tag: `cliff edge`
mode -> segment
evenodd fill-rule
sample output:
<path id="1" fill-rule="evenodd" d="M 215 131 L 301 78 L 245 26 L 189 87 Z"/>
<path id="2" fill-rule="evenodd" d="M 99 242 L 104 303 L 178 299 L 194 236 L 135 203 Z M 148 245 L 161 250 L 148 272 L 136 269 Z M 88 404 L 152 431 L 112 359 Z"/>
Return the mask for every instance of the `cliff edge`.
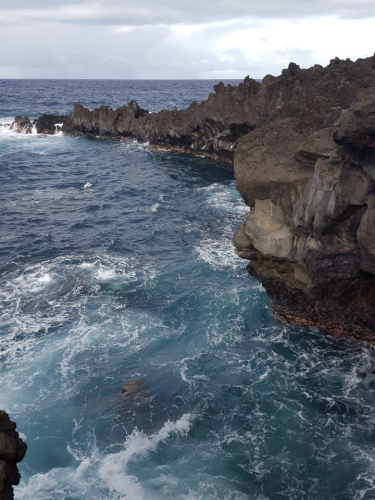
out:
<path id="1" fill-rule="evenodd" d="M 233 240 L 239 256 L 250 261 L 248 271 L 264 285 L 271 299 L 276 315 L 287 322 L 314 326 L 335 335 L 341 335 L 375 341 L 375 57 L 354 62 L 336 59 L 326 68 L 318 66 L 303 71 L 292 62 L 279 78 L 266 77 L 258 96 L 263 101 L 262 117 L 255 131 L 239 140 L 236 150 L 234 163 L 237 188 L 251 209 Z"/>
<path id="2" fill-rule="evenodd" d="M 18 433 L 16 430 L 16 424 L 10 420 L 8 414 L 0 410 L 0 500 L 13 500 L 13 486 L 18 485 L 21 477 L 17 467 L 17 463 L 23 460 L 27 449 L 26 443 L 20 438 Z"/>

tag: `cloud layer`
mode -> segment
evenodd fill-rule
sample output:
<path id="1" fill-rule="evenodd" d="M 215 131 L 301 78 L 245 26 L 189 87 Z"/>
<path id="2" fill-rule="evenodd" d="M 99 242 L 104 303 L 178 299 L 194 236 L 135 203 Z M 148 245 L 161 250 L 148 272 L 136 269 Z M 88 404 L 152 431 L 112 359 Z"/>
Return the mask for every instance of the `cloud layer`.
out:
<path id="1" fill-rule="evenodd" d="M 371 55 L 375 49 L 375 2 L 367 0 L 317 0 L 313 1 L 297 0 L 256 0 L 191 0 L 187 2 L 167 0 L 144 0 L 132 1 L 108 0 L 62 2 L 57 0 L 0 0 L 0 30 L 7 43 L 0 44 L 0 77 L 67 78 L 240 78 L 249 73 L 258 78 L 267 73 L 278 74 L 292 59 L 305 68 L 317 62 L 325 64 L 334 56 L 357 58 Z"/>

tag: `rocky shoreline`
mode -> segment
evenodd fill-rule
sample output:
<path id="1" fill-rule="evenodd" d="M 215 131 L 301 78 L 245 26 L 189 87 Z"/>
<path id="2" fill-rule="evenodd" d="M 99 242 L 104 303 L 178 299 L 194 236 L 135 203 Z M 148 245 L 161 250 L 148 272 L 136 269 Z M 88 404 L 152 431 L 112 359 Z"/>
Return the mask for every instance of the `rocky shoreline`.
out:
<path id="1" fill-rule="evenodd" d="M 13 486 L 18 485 L 20 481 L 20 474 L 18 470 L 17 463 L 23 460 L 27 449 L 26 443 L 20 438 L 18 433 L 16 430 L 16 424 L 10 420 L 8 414 L 0 410 L 0 500 L 13 500 Z"/>
<path id="2" fill-rule="evenodd" d="M 277 77 L 268 75 L 260 83 L 248 77 L 237 87 L 217 84 L 208 99 L 200 104 L 193 102 L 188 109 L 149 113 L 133 101 L 115 111 L 104 105 L 92 112 L 77 103 L 69 116 L 44 115 L 33 122 L 26 117 L 17 117 L 12 129 L 25 132 L 81 134 L 116 138 L 120 140 L 134 139 L 150 143 L 150 147 L 203 154 L 233 163 L 238 190 L 250 209 L 233 240 L 239 256 L 250 261 L 248 271 L 264 285 L 271 299 L 275 313 L 280 318 L 292 323 L 314 326 L 331 334 L 375 341 L 375 57 L 355 61 L 335 59 L 325 68 L 319 65 L 305 70 L 293 63 Z"/>

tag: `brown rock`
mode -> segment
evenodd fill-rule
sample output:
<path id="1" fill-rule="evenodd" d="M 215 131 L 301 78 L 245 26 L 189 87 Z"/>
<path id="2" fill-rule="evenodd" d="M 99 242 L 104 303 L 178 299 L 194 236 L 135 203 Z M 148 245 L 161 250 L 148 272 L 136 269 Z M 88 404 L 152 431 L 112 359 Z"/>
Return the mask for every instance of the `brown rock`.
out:
<path id="1" fill-rule="evenodd" d="M 126 397 L 133 396 L 141 392 L 145 389 L 145 385 L 146 385 L 144 380 L 132 380 L 123 386 L 121 391 L 120 394 L 121 396 Z"/>
<path id="2" fill-rule="evenodd" d="M 234 241 L 239 256 L 252 259 L 247 270 L 262 282 L 271 298 L 276 316 L 290 322 L 315 326 L 334 335 L 342 335 L 375 341 L 375 247 L 374 242 L 375 216 L 375 75 L 371 58 L 353 62 L 336 59 L 326 68 L 314 68 L 300 71 L 293 65 L 281 76 L 267 84 L 264 92 L 264 121 L 252 132 L 239 140 L 235 154 L 235 172 L 238 190 L 251 209 Z"/>

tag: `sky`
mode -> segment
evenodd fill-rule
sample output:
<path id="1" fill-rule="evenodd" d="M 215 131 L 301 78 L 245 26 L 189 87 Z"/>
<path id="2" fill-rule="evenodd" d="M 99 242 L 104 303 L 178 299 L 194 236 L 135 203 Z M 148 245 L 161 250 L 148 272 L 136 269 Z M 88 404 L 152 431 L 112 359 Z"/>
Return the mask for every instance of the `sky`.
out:
<path id="1" fill-rule="evenodd" d="M 125 79 L 210 79 L 243 78 L 248 74 L 254 78 L 261 78 L 267 74 L 278 75 L 292 60 L 305 69 L 317 63 L 325 65 L 334 57 L 357 59 L 373 55 L 375 51 L 375 0 L 121 0 L 0 0 L 0 78 L 102 78 Z"/>

